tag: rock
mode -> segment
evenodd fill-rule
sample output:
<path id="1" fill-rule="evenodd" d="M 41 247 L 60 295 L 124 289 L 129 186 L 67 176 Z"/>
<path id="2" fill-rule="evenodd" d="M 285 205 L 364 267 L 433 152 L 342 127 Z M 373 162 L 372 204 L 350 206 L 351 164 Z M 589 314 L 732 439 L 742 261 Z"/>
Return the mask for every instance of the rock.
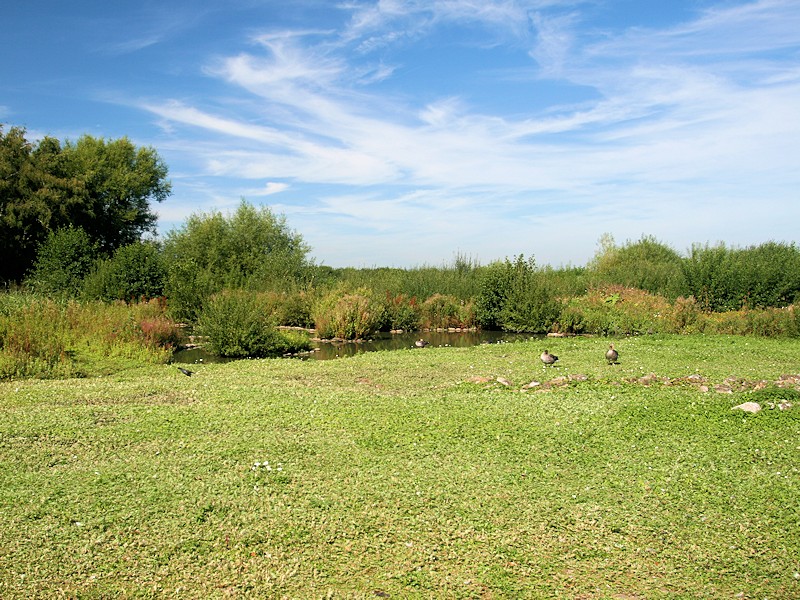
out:
<path id="1" fill-rule="evenodd" d="M 543 383 L 541 387 L 543 389 L 547 389 L 555 387 L 562 387 L 568 385 L 569 381 L 568 377 L 562 376 L 550 380 Z"/>
<path id="2" fill-rule="evenodd" d="M 523 389 L 531 389 L 539 386 L 542 384 L 538 381 L 534 380 L 523 386 L 522 385 Z"/>
<path id="3" fill-rule="evenodd" d="M 742 410 L 742 411 L 754 414 L 760 411 L 762 407 L 758 403 L 754 402 L 747 402 L 733 407 L 732 410 Z"/>
<path id="4" fill-rule="evenodd" d="M 645 385 L 649 385 L 659 380 L 659 377 L 655 373 L 651 373 L 644 376 L 638 378 L 638 383 Z"/>
<path id="5" fill-rule="evenodd" d="M 571 381 L 586 381 L 588 380 L 588 376 L 584 374 L 572 374 L 567 377 Z"/>
<path id="6" fill-rule="evenodd" d="M 714 391 L 718 393 L 732 394 L 734 392 L 733 391 L 730 385 L 722 384 L 716 384 L 718 385 L 714 385 Z"/>
<path id="7" fill-rule="evenodd" d="M 499 383 L 507 387 L 511 385 L 511 382 L 508 380 L 502 377 L 497 377 L 496 380 Z"/>

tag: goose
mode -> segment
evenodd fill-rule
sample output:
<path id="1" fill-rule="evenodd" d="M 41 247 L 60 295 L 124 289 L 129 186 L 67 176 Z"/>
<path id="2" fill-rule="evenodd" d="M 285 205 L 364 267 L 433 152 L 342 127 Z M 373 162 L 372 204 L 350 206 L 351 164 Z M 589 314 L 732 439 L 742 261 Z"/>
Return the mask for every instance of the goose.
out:
<path id="1" fill-rule="evenodd" d="M 194 372 L 189 370 L 182 367 L 177 367 L 180 372 L 187 376 L 191 376 L 195 373 Z"/>
<path id="2" fill-rule="evenodd" d="M 423 339 L 418 339 L 420 340 L 415 341 L 415 346 L 421 348 L 425 347 L 425 346 L 429 345 L 429 342 Z"/>
<path id="3" fill-rule="evenodd" d="M 540 356 L 541 361 L 543 362 L 545 366 L 549 365 L 553 365 L 558 359 L 558 357 L 550 353 L 545 349 Z"/>
<path id="4" fill-rule="evenodd" d="M 609 364 L 613 364 L 617 363 L 619 356 L 619 352 L 615 349 L 613 344 L 610 344 L 605 356 Z"/>

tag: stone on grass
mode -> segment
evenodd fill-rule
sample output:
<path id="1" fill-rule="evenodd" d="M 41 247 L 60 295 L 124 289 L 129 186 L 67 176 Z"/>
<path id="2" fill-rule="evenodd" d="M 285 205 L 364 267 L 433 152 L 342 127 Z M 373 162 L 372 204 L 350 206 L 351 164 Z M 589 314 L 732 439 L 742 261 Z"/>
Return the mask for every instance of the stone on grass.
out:
<path id="1" fill-rule="evenodd" d="M 761 410 L 761 406 L 755 402 L 747 402 L 733 407 L 732 410 L 742 410 L 742 411 L 754 414 L 759 412 Z"/>

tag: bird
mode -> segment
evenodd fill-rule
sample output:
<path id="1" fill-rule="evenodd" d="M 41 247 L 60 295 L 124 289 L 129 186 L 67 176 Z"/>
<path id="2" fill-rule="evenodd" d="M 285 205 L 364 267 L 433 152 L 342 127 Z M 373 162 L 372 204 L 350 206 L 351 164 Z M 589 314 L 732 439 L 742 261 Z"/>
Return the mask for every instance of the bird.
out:
<path id="1" fill-rule="evenodd" d="M 619 352 L 615 349 L 613 344 L 609 344 L 609 348 L 606 352 L 605 356 L 609 364 L 613 364 L 617 363 L 619 356 Z"/>
<path id="2" fill-rule="evenodd" d="M 429 342 L 423 339 L 418 339 L 420 340 L 415 341 L 415 346 L 421 348 L 426 347 L 429 343 Z"/>
<path id="3" fill-rule="evenodd" d="M 545 366 L 549 365 L 553 365 L 558 359 L 558 357 L 550 353 L 545 349 L 540 356 L 541 361 L 543 362 Z"/>
<path id="4" fill-rule="evenodd" d="M 195 373 L 194 372 L 189 370 L 182 367 L 177 367 L 180 372 L 187 376 L 191 376 Z"/>

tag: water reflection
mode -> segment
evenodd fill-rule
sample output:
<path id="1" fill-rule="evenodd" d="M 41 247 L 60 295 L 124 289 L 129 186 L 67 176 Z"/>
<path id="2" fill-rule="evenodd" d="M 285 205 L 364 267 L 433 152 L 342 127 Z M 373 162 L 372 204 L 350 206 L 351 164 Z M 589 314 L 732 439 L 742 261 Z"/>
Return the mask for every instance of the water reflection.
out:
<path id="1" fill-rule="evenodd" d="M 379 334 L 375 339 L 361 342 L 313 342 L 315 351 L 296 357 L 305 360 L 327 360 L 352 356 L 366 352 L 408 349 L 424 352 L 426 348 L 415 348 L 415 342 L 420 339 L 429 342 L 428 348 L 437 347 L 466 347 L 478 345 L 523 341 L 543 337 L 530 334 L 520 334 L 496 331 L 440 332 L 439 331 L 396 334 Z M 195 364 L 199 363 L 224 362 L 232 360 L 215 356 L 200 348 L 193 348 L 176 352 L 173 356 L 173 362 Z"/>

